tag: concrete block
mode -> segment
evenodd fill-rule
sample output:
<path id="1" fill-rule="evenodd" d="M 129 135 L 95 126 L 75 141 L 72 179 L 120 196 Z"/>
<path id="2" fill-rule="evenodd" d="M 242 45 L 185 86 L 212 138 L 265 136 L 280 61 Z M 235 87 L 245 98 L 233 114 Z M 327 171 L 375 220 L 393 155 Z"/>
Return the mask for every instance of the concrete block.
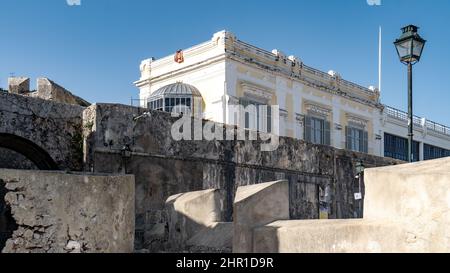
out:
<path id="1" fill-rule="evenodd" d="M 233 248 L 233 253 L 251 253 L 253 250 L 253 229 L 265 225 L 278 220 L 289 220 L 289 183 L 285 180 L 259 184 L 248 186 L 238 187 L 234 203 L 233 221 L 234 225 Z"/>
<path id="2" fill-rule="evenodd" d="M 427 221 L 431 221 L 440 215 L 446 213 L 450 206 L 450 158 L 445 158 L 441 159 L 388 167 L 368 169 L 365 172 L 365 180 L 366 192 L 364 210 L 365 219 L 371 219 L 410 220 L 419 218 Z"/>
<path id="3" fill-rule="evenodd" d="M 172 196 L 167 199 L 166 204 L 169 216 L 169 243 L 172 249 L 179 250 L 184 250 L 187 246 L 187 242 L 196 235 L 201 232 L 206 233 L 205 229 L 213 229 L 215 223 L 220 222 L 221 210 L 221 196 L 219 190 L 212 189 L 201 191 L 183 193 Z M 190 245 L 195 244 L 195 242 L 200 240 L 191 240 Z"/>
<path id="4" fill-rule="evenodd" d="M 366 194 L 364 219 L 356 220 L 289 221 L 279 221 L 256 229 L 254 233 L 254 243 L 253 252 L 304 252 L 308 253 L 337 252 L 415 253 L 433 253 L 450 252 L 450 158 L 442 159 L 382 168 L 369 169 L 365 171 Z"/>
<path id="5" fill-rule="evenodd" d="M 258 228 L 254 231 L 254 253 L 360 253 L 401 252 L 407 252 L 404 242 L 406 234 L 401 225 L 386 221 L 369 221 L 358 219 L 351 220 L 304 220 L 278 221 L 262 227 Z"/>

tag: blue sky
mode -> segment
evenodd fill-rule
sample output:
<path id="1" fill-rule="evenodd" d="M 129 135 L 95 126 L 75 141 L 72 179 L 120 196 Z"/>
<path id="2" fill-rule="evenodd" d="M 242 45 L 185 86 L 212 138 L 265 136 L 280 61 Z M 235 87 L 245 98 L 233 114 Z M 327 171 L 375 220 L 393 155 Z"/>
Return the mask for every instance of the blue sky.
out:
<path id="1" fill-rule="evenodd" d="M 381 0 L 381 6 L 369 6 L 365 0 L 279 0 L 275 1 L 253 0 L 200 0 L 178 1 L 122 0 L 81 0 L 81 6 L 68 6 L 65 0 L 0 0 L 0 36 L 0 86 L 6 88 L 7 78 L 12 72 L 17 76 L 27 76 L 32 78 L 32 88 L 36 77 L 46 76 L 91 102 L 108 102 L 129 103 L 131 96 L 137 97 L 138 91 L 131 83 L 139 78 L 139 64 L 141 60 L 152 56 L 158 58 L 171 54 L 179 48 L 186 48 L 210 39 L 214 32 L 225 29 L 233 32 L 242 40 L 268 50 L 276 48 L 288 54 L 300 57 L 306 64 L 325 71 L 336 70 L 346 79 L 365 86 L 378 84 L 377 60 L 378 26 L 383 27 L 383 79 L 382 102 L 406 110 L 406 67 L 399 62 L 392 41 L 400 35 L 400 27 L 410 24 L 421 26 L 420 33 L 428 41 L 422 61 L 414 67 L 414 109 L 416 114 L 450 126 L 450 88 L 447 83 L 450 73 L 450 0 Z"/>

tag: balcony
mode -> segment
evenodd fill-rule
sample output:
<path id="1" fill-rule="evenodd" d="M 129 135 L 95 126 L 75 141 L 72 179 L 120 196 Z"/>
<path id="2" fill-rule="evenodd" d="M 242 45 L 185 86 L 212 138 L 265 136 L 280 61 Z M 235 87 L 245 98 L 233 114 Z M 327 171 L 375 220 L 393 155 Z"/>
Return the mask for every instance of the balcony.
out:
<path id="1" fill-rule="evenodd" d="M 414 116 L 414 125 L 419 127 L 420 128 L 428 130 L 445 135 L 450 136 L 450 127 L 431 121 L 423 119 L 423 118 L 416 116 Z M 385 113 L 386 113 L 388 117 L 393 118 L 397 120 L 405 122 L 407 125 L 408 121 L 408 115 L 406 112 L 387 106 L 385 106 Z M 425 121 L 425 123 L 422 122 Z"/>

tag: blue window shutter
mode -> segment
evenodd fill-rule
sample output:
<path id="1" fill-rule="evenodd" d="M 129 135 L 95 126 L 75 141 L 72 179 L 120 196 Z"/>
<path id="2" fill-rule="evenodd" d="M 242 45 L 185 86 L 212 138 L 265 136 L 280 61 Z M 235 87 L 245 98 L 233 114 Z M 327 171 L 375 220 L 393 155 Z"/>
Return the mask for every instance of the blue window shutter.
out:
<path id="1" fill-rule="evenodd" d="M 331 133 L 330 122 L 326 121 L 324 121 L 324 142 L 323 144 L 327 145 L 331 145 Z"/>
<path id="2" fill-rule="evenodd" d="M 304 137 L 305 141 L 310 142 L 311 142 L 312 125 L 312 121 L 311 117 L 305 116 L 305 126 Z"/>
<path id="3" fill-rule="evenodd" d="M 352 140 L 351 137 L 351 130 L 347 125 L 345 129 L 346 141 L 346 148 L 347 150 L 351 150 L 352 145 L 351 140 Z"/>
<path id="4" fill-rule="evenodd" d="M 362 152 L 367 153 L 368 153 L 368 133 L 369 132 L 365 131 L 363 133 L 363 147 Z"/>

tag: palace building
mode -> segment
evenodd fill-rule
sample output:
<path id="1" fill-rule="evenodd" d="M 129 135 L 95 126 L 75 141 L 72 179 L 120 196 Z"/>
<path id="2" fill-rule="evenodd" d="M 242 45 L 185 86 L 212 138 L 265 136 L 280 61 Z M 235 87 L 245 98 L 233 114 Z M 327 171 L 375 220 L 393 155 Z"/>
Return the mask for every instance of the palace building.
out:
<path id="1" fill-rule="evenodd" d="M 239 40 L 235 35 L 227 31 L 222 31 L 214 34 L 211 40 L 158 60 L 152 58 L 142 61 L 140 66 L 141 78 L 134 83 L 140 90 L 141 106 L 164 111 L 170 111 L 179 104 L 184 105 L 194 113 L 201 114 L 203 118 L 227 124 L 233 124 L 249 129 L 271 132 L 271 125 L 260 127 L 261 122 L 271 118 L 270 111 L 257 111 L 253 113 L 245 112 L 245 118 L 239 118 L 232 109 L 234 105 L 279 105 L 280 111 L 279 134 L 318 144 L 330 145 L 337 148 L 406 160 L 408 147 L 407 135 L 408 119 L 406 113 L 382 104 L 379 89 L 372 87 L 367 88 L 343 79 L 338 72 L 330 71 L 326 73 L 305 65 L 297 56 L 287 56 L 279 50 L 267 51 Z M 426 160 L 450 156 L 450 127 L 430 121 L 425 118 L 414 117 L 414 160 Z"/>

